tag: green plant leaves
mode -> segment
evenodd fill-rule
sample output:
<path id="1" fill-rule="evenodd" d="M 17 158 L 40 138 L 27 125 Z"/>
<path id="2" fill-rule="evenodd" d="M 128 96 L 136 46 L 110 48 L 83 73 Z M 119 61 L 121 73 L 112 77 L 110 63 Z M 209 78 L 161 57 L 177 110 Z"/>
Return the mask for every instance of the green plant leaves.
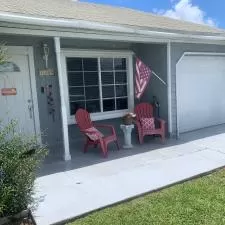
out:
<path id="1" fill-rule="evenodd" d="M 1 127 L 0 125 L 0 217 L 12 215 L 18 213 L 23 210 L 27 208 L 30 204 L 34 203 L 33 194 L 33 189 L 34 181 L 36 177 L 36 171 L 39 166 L 46 155 L 47 151 L 45 147 L 37 146 L 36 137 L 27 137 L 19 133 L 15 133 L 16 121 L 12 120 L 7 126 Z"/>

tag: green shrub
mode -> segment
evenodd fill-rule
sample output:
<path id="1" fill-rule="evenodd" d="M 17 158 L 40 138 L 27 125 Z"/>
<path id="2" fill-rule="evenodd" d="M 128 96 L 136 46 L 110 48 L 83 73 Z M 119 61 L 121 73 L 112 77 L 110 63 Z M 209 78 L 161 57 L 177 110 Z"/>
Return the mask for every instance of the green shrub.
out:
<path id="1" fill-rule="evenodd" d="M 4 44 L 6 43 L 0 43 L 0 64 L 2 64 L 6 62 L 8 58 L 8 54 L 6 45 Z"/>
<path id="2" fill-rule="evenodd" d="M 37 146 L 36 137 L 29 138 L 19 133 L 15 132 L 16 128 L 16 121 L 12 121 L 6 126 L 0 126 L 0 217 L 10 216 L 20 212 L 26 209 L 31 205 L 35 203 L 33 197 L 33 188 L 37 169 L 46 155 L 47 151 L 45 147 Z"/>

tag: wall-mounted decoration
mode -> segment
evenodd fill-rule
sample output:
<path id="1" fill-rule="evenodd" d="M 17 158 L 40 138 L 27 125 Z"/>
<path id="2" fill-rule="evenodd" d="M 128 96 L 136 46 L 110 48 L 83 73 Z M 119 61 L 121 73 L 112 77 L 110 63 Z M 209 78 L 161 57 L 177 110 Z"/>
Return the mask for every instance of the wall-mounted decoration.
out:
<path id="1" fill-rule="evenodd" d="M 6 62 L 2 64 L 0 64 L 0 72 L 20 72 L 20 70 L 19 66 L 12 62 Z"/>
<path id="2" fill-rule="evenodd" d="M 39 75 L 42 76 L 54 76 L 55 74 L 55 73 L 54 69 L 41 69 L 43 70 L 39 70 Z"/>
<path id="3" fill-rule="evenodd" d="M 1 95 L 6 96 L 10 96 L 18 94 L 17 93 L 17 92 L 16 88 L 2 88 L 1 91 Z"/>
<path id="4" fill-rule="evenodd" d="M 43 60 L 45 61 L 45 65 L 46 69 L 48 68 L 48 64 L 49 52 L 49 48 L 47 44 L 43 44 Z"/>

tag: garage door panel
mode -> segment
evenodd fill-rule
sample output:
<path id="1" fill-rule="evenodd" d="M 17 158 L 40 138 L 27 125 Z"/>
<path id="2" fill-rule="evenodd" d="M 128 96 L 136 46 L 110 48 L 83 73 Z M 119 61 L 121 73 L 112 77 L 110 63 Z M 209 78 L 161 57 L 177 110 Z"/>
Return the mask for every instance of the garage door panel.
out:
<path id="1" fill-rule="evenodd" d="M 193 130 L 198 129 L 209 126 L 225 123 L 225 57 L 219 56 L 186 56 L 177 64 L 177 98 L 178 120 L 179 131 L 184 132 Z"/>

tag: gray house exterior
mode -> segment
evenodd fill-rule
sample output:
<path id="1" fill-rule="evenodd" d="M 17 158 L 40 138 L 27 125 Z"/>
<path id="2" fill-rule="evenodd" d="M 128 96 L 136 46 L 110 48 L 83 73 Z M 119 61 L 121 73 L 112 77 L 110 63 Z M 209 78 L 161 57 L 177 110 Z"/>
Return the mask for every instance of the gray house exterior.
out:
<path id="1" fill-rule="evenodd" d="M 37 3 L 40 11 L 36 12 L 31 1 L 0 1 L 3 6 L 0 10 L 0 42 L 6 42 L 9 47 L 9 53 L 13 60 L 14 54 L 18 57 L 25 48 L 29 47 L 28 53 L 22 55 L 32 56 L 34 70 L 29 69 L 31 65 L 30 57 L 27 70 L 32 84 L 35 80 L 35 87 L 27 85 L 22 88 L 31 88 L 32 105 L 30 109 L 30 102 L 24 105 L 17 104 L 18 114 L 24 110 L 34 122 L 35 133 L 43 132 L 41 142 L 50 146 L 50 155 L 62 157 L 66 160 L 70 160 L 69 142 L 82 143 L 83 140 L 74 120 L 69 119 L 70 109 L 68 108 L 69 96 L 68 79 L 68 67 L 66 71 L 64 59 L 71 58 L 88 58 L 88 56 L 77 55 L 83 53 L 89 55 L 103 54 L 102 58 L 109 58 L 110 53 L 114 59 L 123 55 L 129 55 L 129 65 L 127 93 L 128 107 L 120 113 L 103 113 L 92 118 L 102 123 L 113 124 L 118 134 L 122 136 L 120 128 L 121 117 L 125 112 L 132 111 L 134 106 L 140 102 L 152 102 L 152 97 L 156 96 L 160 104 L 160 117 L 167 122 L 168 137 L 177 137 L 180 133 L 213 125 L 225 123 L 225 117 L 221 117 L 224 106 L 221 100 L 225 95 L 221 94 L 220 98 L 215 94 L 215 100 L 218 104 L 213 104 L 213 99 L 205 102 L 199 98 L 197 105 L 193 96 L 199 97 L 198 90 L 204 97 L 204 91 L 211 90 L 212 94 L 223 90 L 218 85 L 225 80 L 225 71 L 223 67 L 223 59 L 225 64 L 225 31 L 214 28 L 183 22 L 125 9 L 120 9 L 98 5 L 65 1 L 64 10 L 58 8 L 58 1 L 48 0 L 43 3 Z M 138 57 L 166 82 L 166 87 L 157 79 L 152 76 L 149 85 L 140 101 L 136 100 L 134 95 L 135 57 Z M 199 66 L 204 64 L 205 60 L 213 63 L 214 75 L 213 81 L 219 77 L 218 83 L 214 83 L 210 86 L 210 76 L 206 78 L 208 83 L 204 85 L 204 78 L 194 80 L 197 75 L 190 76 L 190 80 L 178 79 L 185 75 L 186 68 L 196 67 L 194 71 L 201 67 L 197 73 L 207 73 L 207 67 Z M 9 75 L 7 71 L 4 79 L 0 79 L 0 89 L 17 87 L 17 82 L 7 82 Z M 1 105 L 10 107 L 14 104 L 9 102 L 15 97 L 0 95 Z M 49 55 L 47 68 L 43 59 L 43 44 L 48 46 Z M 11 115 L 2 109 L 1 118 L 9 120 Z M 55 75 L 40 75 L 45 69 L 51 69 Z M 94 11 L 88 16 L 81 8 L 88 7 Z M 203 111 L 207 115 L 198 125 L 200 118 L 194 122 L 192 116 L 205 117 Z M 182 93 L 184 83 L 189 87 L 190 92 Z M 55 5 L 55 11 L 48 9 L 51 5 Z M 121 15 L 125 23 L 117 21 Z M 195 89 L 198 81 L 201 88 Z M 199 105 L 208 105 L 205 110 Z M 192 96 L 192 101 L 188 101 L 188 95 Z M 214 120 L 209 118 L 214 113 L 213 118 L 220 118 Z M 185 124 L 186 119 L 189 124 L 193 123 L 195 126 Z M 4 72 L 0 72 L 0 78 L 4 76 Z M 214 85 L 214 90 L 206 88 Z M 105 19 L 101 18 L 102 15 L 108 15 Z M 49 91 L 53 100 L 49 99 Z M 129 20 L 130 16 L 137 19 Z M 69 58 L 67 54 L 74 55 Z M 99 59 L 101 62 L 101 56 L 97 55 Z M 199 59 L 199 63 L 193 64 Z M 26 125 L 26 118 L 24 124 L 21 126 Z M 219 104 L 222 108 L 217 108 Z"/>

